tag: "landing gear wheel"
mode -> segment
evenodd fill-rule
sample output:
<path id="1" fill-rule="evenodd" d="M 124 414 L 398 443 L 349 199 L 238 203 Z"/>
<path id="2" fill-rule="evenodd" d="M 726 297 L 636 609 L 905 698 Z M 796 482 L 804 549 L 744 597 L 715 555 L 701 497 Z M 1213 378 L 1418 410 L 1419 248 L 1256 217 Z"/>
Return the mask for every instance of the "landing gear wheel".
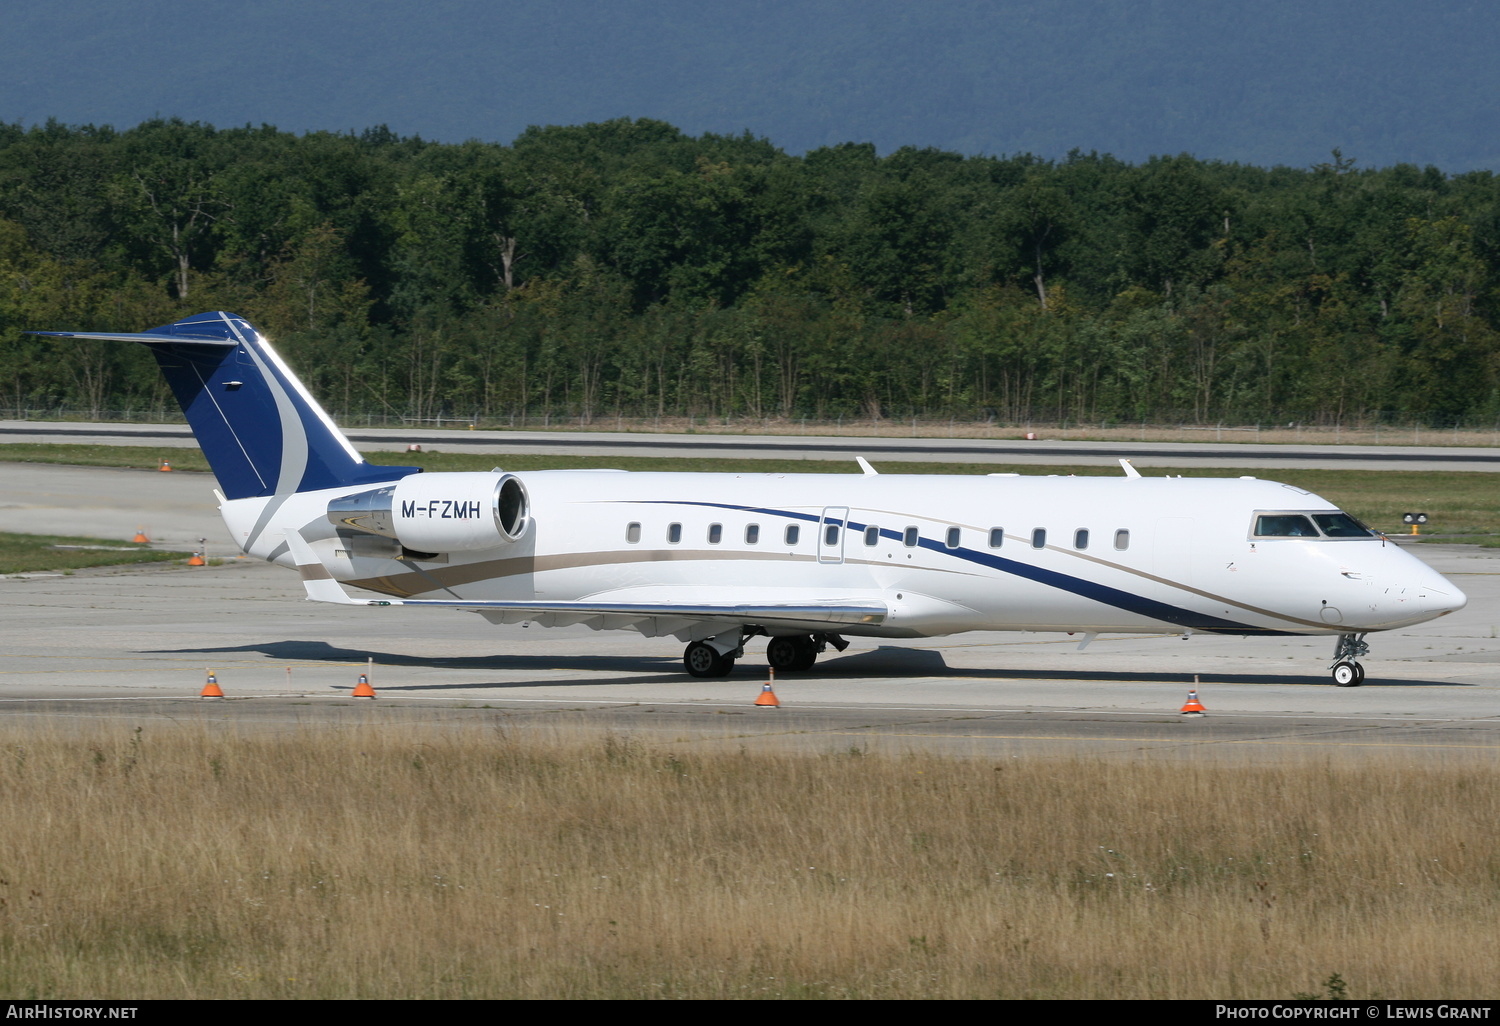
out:
<path id="1" fill-rule="evenodd" d="M 1364 669 L 1357 659 L 1369 653 L 1369 647 L 1364 641 L 1365 634 L 1343 634 L 1337 639 L 1331 670 L 1334 683 L 1341 687 L 1355 687 L 1361 685 L 1366 677 Z"/>
<path id="2" fill-rule="evenodd" d="M 796 670 L 800 655 L 798 643 L 801 639 L 794 637 L 772 637 L 767 646 L 766 655 L 769 666 L 775 670 L 783 672 Z"/>
<path id="3" fill-rule="evenodd" d="M 811 669 L 816 661 L 820 650 L 820 645 L 810 636 L 795 638 L 797 646 L 797 656 L 790 670 L 797 672 L 803 672 Z"/>
<path id="4" fill-rule="evenodd" d="M 709 678 L 727 676 L 731 671 L 735 662 L 733 656 L 720 654 L 711 646 L 703 642 L 695 642 L 688 645 L 684 654 L 684 667 L 690 675 L 700 678 Z"/>
<path id="5" fill-rule="evenodd" d="M 819 653 L 819 645 L 810 635 L 786 637 L 773 637 L 767 647 L 767 659 L 770 667 L 780 672 L 801 672 L 810 669 L 815 662 Z"/>

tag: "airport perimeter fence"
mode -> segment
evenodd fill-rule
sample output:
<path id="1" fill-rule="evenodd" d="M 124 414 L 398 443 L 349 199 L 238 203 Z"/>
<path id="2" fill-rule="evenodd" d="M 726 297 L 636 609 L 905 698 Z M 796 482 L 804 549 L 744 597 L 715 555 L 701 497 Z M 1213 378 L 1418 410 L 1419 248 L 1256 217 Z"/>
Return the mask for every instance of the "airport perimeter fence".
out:
<path id="1" fill-rule="evenodd" d="M 1211 422 L 1167 414 L 1138 421 L 1109 420 L 1001 419 L 981 413 L 969 416 L 910 413 L 903 416 L 863 417 L 765 417 L 586 415 L 566 406 L 486 415 L 442 412 L 420 416 L 369 410 L 330 410 L 331 417 L 346 429 L 501 430 L 619 431 L 624 432 L 903 437 L 986 437 L 998 439 L 1039 438 L 1282 444 L 1334 444 L 1500 446 L 1500 418 L 1413 418 L 1407 414 L 1379 412 L 1343 422 L 1320 423 L 1314 418 L 1253 423 Z M 0 406 L 0 421 L 144 424 L 183 424 L 186 420 L 176 405 L 106 410 L 58 406 Z"/>

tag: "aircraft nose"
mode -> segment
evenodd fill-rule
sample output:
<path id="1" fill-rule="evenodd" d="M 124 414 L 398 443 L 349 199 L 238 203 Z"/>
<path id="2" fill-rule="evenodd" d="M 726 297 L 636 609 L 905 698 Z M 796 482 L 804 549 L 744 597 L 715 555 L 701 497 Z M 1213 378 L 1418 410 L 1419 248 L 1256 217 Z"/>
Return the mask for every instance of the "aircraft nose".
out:
<path id="1" fill-rule="evenodd" d="M 1448 579 L 1435 570 L 1423 564 L 1420 568 L 1421 572 L 1409 577 L 1409 583 L 1404 590 L 1408 601 L 1422 613 L 1424 619 L 1432 619 L 1464 608 L 1468 600 L 1467 595 Z"/>
<path id="2" fill-rule="evenodd" d="M 1420 589 L 1418 601 L 1424 610 L 1434 617 L 1457 611 L 1465 607 L 1468 600 L 1467 595 L 1445 579 L 1441 579 L 1444 587 L 1425 586 Z"/>
<path id="3" fill-rule="evenodd" d="M 1464 592 L 1434 569 L 1413 558 L 1394 568 L 1384 584 L 1370 580 L 1376 594 L 1370 608 L 1371 615 L 1383 624 L 1382 629 L 1425 622 L 1464 608 L 1469 600 Z"/>

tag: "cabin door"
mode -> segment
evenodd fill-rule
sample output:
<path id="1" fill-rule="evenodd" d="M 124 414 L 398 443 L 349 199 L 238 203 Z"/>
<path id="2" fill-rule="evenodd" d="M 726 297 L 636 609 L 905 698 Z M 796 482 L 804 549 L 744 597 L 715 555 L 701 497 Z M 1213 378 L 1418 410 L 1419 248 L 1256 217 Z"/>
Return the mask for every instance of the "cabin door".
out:
<path id="1" fill-rule="evenodd" d="M 848 507 L 825 507 L 820 518 L 817 539 L 818 563 L 839 564 L 844 560 L 844 540 L 847 533 Z"/>

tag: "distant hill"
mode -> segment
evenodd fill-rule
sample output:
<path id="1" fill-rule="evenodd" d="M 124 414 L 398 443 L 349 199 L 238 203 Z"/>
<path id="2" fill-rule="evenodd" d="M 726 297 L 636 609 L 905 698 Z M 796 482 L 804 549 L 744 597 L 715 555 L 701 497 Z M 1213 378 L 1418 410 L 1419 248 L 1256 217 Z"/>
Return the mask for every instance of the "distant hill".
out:
<path id="1" fill-rule="evenodd" d="M 342 0 L 309 4 L 288 0 L 139 0 L 103 5 L 94 0 L 12 0 L 6 6 L 6 57 L 0 64 L 0 121 L 133 124 L 157 115 L 229 125 L 267 122 L 288 130 L 359 130 L 378 124 L 431 139 L 509 141 L 531 124 L 576 124 L 622 116 L 660 118 L 693 133 L 750 131 L 793 153 L 844 141 L 873 141 L 882 153 L 906 145 L 991 154 L 1033 153 L 1056 159 L 1075 147 L 1136 161 L 1164 152 L 1256 164 L 1306 166 L 1325 159 L 1335 146 L 1366 167 L 1408 162 L 1455 172 L 1500 166 L 1499 8 L 1470 0 L 1268 0 L 1252 5 L 1131 0 L 746 0 L 724 5 L 685 0 L 565 0 L 547 5 L 503 0 Z"/>

